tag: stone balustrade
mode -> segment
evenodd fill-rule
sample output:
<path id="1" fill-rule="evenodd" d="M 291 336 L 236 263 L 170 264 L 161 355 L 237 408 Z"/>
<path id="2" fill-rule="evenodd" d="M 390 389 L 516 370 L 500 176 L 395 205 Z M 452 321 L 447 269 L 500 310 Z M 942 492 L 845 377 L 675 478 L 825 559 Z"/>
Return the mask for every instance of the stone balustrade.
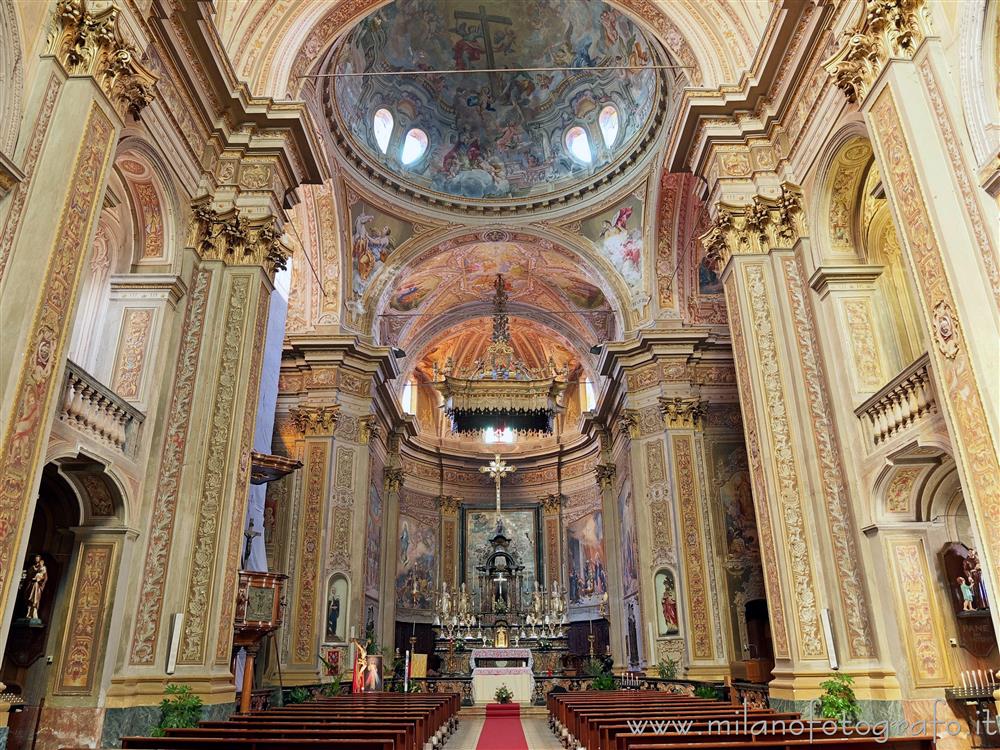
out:
<path id="1" fill-rule="evenodd" d="M 64 396 L 59 416 L 62 421 L 129 456 L 134 455 L 144 415 L 73 362 L 67 360 Z"/>
<path id="2" fill-rule="evenodd" d="M 865 426 L 875 447 L 894 438 L 925 416 L 937 411 L 936 395 L 928 373 L 929 358 L 926 353 L 901 372 L 877 393 L 856 409 L 855 413 Z"/>

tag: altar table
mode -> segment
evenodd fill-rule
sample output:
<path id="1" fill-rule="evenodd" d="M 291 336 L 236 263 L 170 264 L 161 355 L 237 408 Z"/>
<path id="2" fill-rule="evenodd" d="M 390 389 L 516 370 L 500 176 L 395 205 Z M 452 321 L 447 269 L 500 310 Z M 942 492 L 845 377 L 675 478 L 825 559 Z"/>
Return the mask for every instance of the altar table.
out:
<path id="1" fill-rule="evenodd" d="M 533 673 L 526 667 L 481 667 L 473 670 L 472 683 L 473 700 L 477 704 L 484 704 L 496 702 L 495 694 L 498 688 L 504 685 L 513 693 L 513 702 L 527 704 L 531 703 L 535 685 Z"/>

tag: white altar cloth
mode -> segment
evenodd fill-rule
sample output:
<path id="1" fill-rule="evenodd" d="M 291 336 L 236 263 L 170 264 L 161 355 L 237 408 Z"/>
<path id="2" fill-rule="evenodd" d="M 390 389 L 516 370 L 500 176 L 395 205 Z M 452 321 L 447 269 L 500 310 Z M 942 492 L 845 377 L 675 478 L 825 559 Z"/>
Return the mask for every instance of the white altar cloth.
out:
<path id="1" fill-rule="evenodd" d="M 472 677 L 472 685 L 473 699 L 476 704 L 484 704 L 496 702 L 495 694 L 497 689 L 504 685 L 513 693 L 513 702 L 530 705 L 534 691 L 535 683 L 532 671 L 526 667 L 509 667 L 505 668 L 489 667 L 481 667 L 473 670 Z"/>
<path id="2" fill-rule="evenodd" d="M 499 660 L 503 660 L 526 659 L 529 671 L 533 666 L 533 653 L 530 649 L 522 648 L 476 648 L 471 651 L 470 658 L 470 669 L 477 669 L 476 659 Z"/>

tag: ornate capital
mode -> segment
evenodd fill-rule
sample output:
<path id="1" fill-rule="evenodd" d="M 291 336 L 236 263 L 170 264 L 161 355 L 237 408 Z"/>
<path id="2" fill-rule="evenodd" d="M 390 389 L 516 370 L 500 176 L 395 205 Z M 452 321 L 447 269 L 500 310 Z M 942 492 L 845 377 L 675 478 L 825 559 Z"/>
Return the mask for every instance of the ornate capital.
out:
<path id="1" fill-rule="evenodd" d="M 383 468 L 383 483 L 384 489 L 387 494 L 398 493 L 402 485 L 404 474 L 402 467 L 387 467 Z"/>
<path id="2" fill-rule="evenodd" d="M 447 495 L 441 495 L 438 498 L 440 508 L 442 513 L 452 515 L 457 514 L 462 505 L 463 501 L 462 497 Z"/>
<path id="3" fill-rule="evenodd" d="M 627 432 L 630 438 L 635 439 L 639 437 L 639 414 L 638 410 L 626 409 L 621 414 L 618 421 L 619 429 Z"/>
<path id="4" fill-rule="evenodd" d="M 598 464 L 595 468 L 595 475 L 602 490 L 609 489 L 612 487 L 616 474 L 616 466 L 612 463 L 607 464 Z"/>
<path id="5" fill-rule="evenodd" d="M 98 12 L 91 13 L 85 0 L 59 0 L 47 37 L 47 52 L 55 57 L 70 75 L 91 75 L 121 115 L 129 114 L 138 122 L 142 111 L 153 98 L 157 76 L 140 63 L 135 49 L 123 38 L 118 22 L 119 11 L 112 3 Z"/>
<path id="6" fill-rule="evenodd" d="M 687 398 L 677 397 L 661 397 L 659 401 L 661 411 L 664 417 L 666 427 L 678 429 L 701 429 L 703 425 L 703 419 L 707 411 L 708 403 L 696 397 Z"/>
<path id="7" fill-rule="evenodd" d="M 319 407 L 304 407 L 292 409 L 290 413 L 291 420 L 299 432 L 307 436 L 333 436 L 339 417 L 340 408 L 338 404 Z"/>
<path id="8" fill-rule="evenodd" d="M 380 433 L 380 426 L 377 421 L 377 419 L 374 415 L 370 415 L 359 418 L 359 428 L 358 439 L 361 444 L 370 444 L 373 440 L 377 440 Z"/>
<path id="9" fill-rule="evenodd" d="M 539 498 L 539 502 L 542 508 L 544 513 L 548 514 L 559 513 L 561 509 L 563 498 L 562 494 L 558 493 L 550 493 Z"/>
<path id="10" fill-rule="evenodd" d="M 272 216 L 251 220 L 240 215 L 240 211 L 235 207 L 223 213 L 218 212 L 209 205 L 209 198 L 203 198 L 193 204 L 194 234 L 193 242 L 202 258 L 206 260 L 218 260 L 235 265 L 260 265 L 272 278 L 276 271 L 285 269 L 291 252 L 281 239 L 283 232 L 277 219 Z"/>
<path id="11" fill-rule="evenodd" d="M 867 0 L 865 14 L 859 26 L 837 53 L 822 64 L 849 101 L 858 103 L 864 100 L 889 60 L 893 58 L 911 59 L 924 38 L 932 33 L 930 21 L 924 0 Z"/>
<path id="12" fill-rule="evenodd" d="M 801 238 L 807 234 L 804 213 L 801 208 L 801 193 L 798 187 L 790 183 L 783 183 L 777 197 L 757 195 L 750 204 L 743 206 L 721 204 L 714 225 L 699 238 L 705 248 L 706 260 L 717 272 L 721 272 L 732 255 L 766 254 L 773 248 L 790 248 Z"/>

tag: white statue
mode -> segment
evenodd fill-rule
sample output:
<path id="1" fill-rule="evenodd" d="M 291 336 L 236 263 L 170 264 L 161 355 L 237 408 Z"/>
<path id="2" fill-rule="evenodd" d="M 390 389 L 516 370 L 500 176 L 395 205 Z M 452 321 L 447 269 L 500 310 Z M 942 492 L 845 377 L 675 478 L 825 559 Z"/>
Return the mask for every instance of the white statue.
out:
<path id="1" fill-rule="evenodd" d="M 536 617 L 541 617 L 544 608 L 543 597 L 538 581 L 536 580 L 534 584 L 534 590 L 532 594 L 532 614 Z"/>
<path id="2" fill-rule="evenodd" d="M 468 615 L 471 610 L 471 604 L 470 597 L 466 589 L 466 585 L 463 581 L 461 585 L 461 590 L 459 596 L 459 613 L 462 615 Z"/>
<path id="3" fill-rule="evenodd" d="M 440 615 L 443 620 L 447 620 L 451 612 L 451 595 L 448 589 L 447 582 L 443 582 L 440 601 Z"/>

